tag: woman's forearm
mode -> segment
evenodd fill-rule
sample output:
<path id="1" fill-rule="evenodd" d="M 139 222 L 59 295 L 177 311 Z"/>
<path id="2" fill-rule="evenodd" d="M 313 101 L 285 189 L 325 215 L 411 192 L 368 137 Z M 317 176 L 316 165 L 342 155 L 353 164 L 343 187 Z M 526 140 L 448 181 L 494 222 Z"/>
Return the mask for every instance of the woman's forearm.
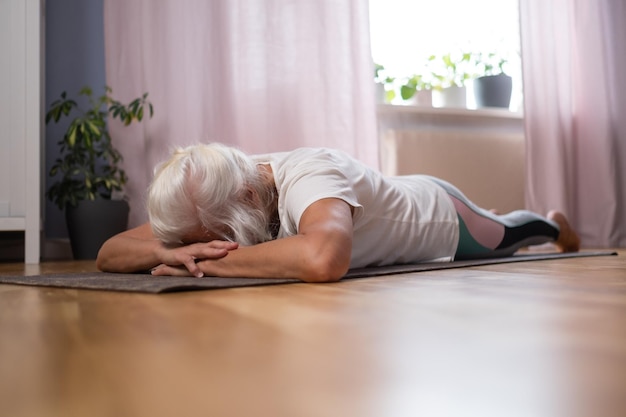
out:
<path id="1" fill-rule="evenodd" d="M 167 246 L 154 236 L 149 225 L 145 224 L 121 233 L 111 238 L 104 243 L 99 252 L 96 263 L 98 268 L 103 271 L 124 273 L 144 271 L 150 270 L 162 264 L 174 267 L 184 266 L 193 276 L 202 276 L 202 272 L 196 263 L 200 260 L 221 258 L 227 255 L 229 251 L 238 248 L 237 243 L 215 240 L 207 242 L 200 242 L 179 246 Z"/>
<path id="2" fill-rule="evenodd" d="M 189 268 L 185 268 L 179 264 L 163 263 L 152 270 L 152 275 L 163 276 L 186 276 L 193 275 L 197 276 L 222 277 L 269 278 L 293 278 L 308 282 L 321 282 L 336 281 L 344 275 L 348 267 L 348 262 L 336 262 L 326 256 L 316 256 L 294 241 L 294 237 L 288 237 L 251 246 L 244 246 L 228 252 L 226 256 L 200 259 L 195 262 L 201 274 L 190 274 Z"/>
<path id="3" fill-rule="evenodd" d="M 348 271 L 351 245 L 347 243 L 341 248 L 337 248 L 332 241 L 324 245 L 309 241 L 306 237 L 299 235 L 280 239 L 252 246 L 242 247 L 229 252 L 227 256 L 217 259 L 208 259 L 197 263 L 206 276 L 233 277 L 270 278 L 295 278 L 307 282 L 320 282 L 337 281 Z"/>
<path id="4" fill-rule="evenodd" d="M 129 273 L 149 270 L 159 265 L 161 262 L 156 252 L 162 247 L 162 243 L 156 239 L 143 239 L 119 235 L 110 239 L 104 243 L 99 252 L 96 262 L 98 269 L 105 272 L 110 272 Z"/>

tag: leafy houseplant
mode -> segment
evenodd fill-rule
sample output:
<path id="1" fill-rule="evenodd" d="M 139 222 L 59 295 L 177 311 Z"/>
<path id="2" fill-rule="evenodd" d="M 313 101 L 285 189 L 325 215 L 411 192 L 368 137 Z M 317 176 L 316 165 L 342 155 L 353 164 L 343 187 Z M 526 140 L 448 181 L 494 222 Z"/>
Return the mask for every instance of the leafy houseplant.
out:
<path id="1" fill-rule="evenodd" d="M 46 115 L 46 123 L 53 121 L 57 123 L 64 117 L 70 118 L 70 124 L 58 143 L 60 154 L 48 173 L 52 177 L 60 176 L 47 191 L 46 196 L 62 210 L 66 210 L 66 216 L 74 257 L 87 259 L 94 258 L 101 243 L 117 231 L 107 225 L 102 217 L 113 210 L 113 204 L 99 211 L 95 204 L 99 201 L 106 201 L 125 206 L 121 210 L 126 212 L 126 224 L 128 213 L 128 204 L 123 200 L 111 202 L 116 193 L 121 193 L 127 180 L 126 173 L 119 166 L 122 156 L 112 143 L 108 129 L 107 118 L 119 119 L 126 126 L 135 121 L 142 121 L 146 108 L 151 118 L 153 114 L 153 105 L 147 101 L 148 92 L 126 105 L 112 98 L 112 91 L 108 86 L 100 97 L 95 97 L 91 88 L 85 87 L 78 93 L 86 98 L 89 104 L 85 109 L 63 92 L 58 100 L 52 103 Z M 102 234 L 108 236 L 100 237 L 96 243 L 86 245 L 91 248 L 85 256 L 76 256 L 86 244 L 75 243 L 72 216 L 89 202 L 93 203 L 81 212 L 98 213 L 97 218 L 92 219 L 82 216 L 86 222 L 77 229 L 88 227 L 91 235 L 97 235 L 95 228 L 102 226 Z"/>
<path id="2" fill-rule="evenodd" d="M 428 58 L 430 68 L 431 68 L 433 80 L 433 88 L 438 90 L 455 86 L 458 87 L 464 87 L 467 81 L 475 77 L 472 71 L 472 53 L 463 52 L 458 54 L 448 53 L 440 56 L 432 55 Z"/>
<path id="3" fill-rule="evenodd" d="M 428 60 L 428 65 L 431 70 L 431 75 L 433 79 L 432 86 L 435 94 L 433 94 L 433 104 L 437 107 L 466 107 L 466 83 L 475 76 L 472 70 L 472 53 L 460 52 L 458 53 L 449 53 L 441 55 L 431 55 Z"/>
<path id="4" fill-rule="evenodd" d="M 475 66 L 478 70 L 478 73 L 482 76 L 489 76 L 501 74 L 506 72 L 504 68 L 508 63 L 507 59 L 493 52 L 488 53 L 478 53 L 474 54 L 473 58 L 475 61 Z"/>
<path id="5" fill-rule="evenodd" d="M 103 95 L 97 98 L 93 97 L 92 88 L 85 87 L 78 93 L 88 98 L 90 105 L 88 109 L 81 108 L 75 100 L 68 98 L 66 92 L 62 93 L 60 99 L 53 102 L 46 116 L 46 124 L 53 120 L 56 124 L 64 116 L 70 117 L 77 112 L 64 135 L 58 142 L 61 154 L 49 171 L 51 177 L 61 174 L 61 178 L 52 185 L 47 192 L 47 197 L 62 210 L 68 205 L 76 206 L 81 200 L 95 200 L 98 196 L 109 200 L 114 191 L 121 191 L 127 180 L 126 173 L 118 166 L 123 157 L 112 144 L 107 125 L 107 116 L 118 118 L 127 126 L 136 120 L 141 121 L 144 115 L 144 106 L 148 106 L 151 118 L 153 114 L 153 105 L 147 101 L 147 93 L 125 106 L 111 97 L 111 89 L 107 86 Z"/>

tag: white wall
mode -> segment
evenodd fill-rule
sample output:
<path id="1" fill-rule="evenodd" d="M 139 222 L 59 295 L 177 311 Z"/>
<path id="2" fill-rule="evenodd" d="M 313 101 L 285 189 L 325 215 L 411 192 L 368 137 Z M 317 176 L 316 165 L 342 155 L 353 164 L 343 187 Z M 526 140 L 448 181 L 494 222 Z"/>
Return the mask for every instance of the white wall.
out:
<path id="1" fill-rule="evenodd" d="M 0 231 L 25 231 L 25 255 L 27 264 L 39 262 L 41 213 L 40 207 L 41 185 L 41 30 L 41 0 L 1 0 L 0 5 L 0 89 L 0 140 L 2 152 L 0 154 Z"/>

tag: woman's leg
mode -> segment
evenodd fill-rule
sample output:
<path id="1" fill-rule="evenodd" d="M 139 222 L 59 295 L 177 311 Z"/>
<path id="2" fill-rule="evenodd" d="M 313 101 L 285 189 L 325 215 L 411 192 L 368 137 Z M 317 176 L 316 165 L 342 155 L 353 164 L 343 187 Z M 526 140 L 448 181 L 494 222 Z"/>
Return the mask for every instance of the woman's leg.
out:
<path id="1" fill-rule="evenodd" d="M 475 205 L 458 189 L 445 181 L 432 177 L 431 179 L 445 189 L 453 202 L 456 209 L 459 221 L 460 236 L 455 259 L 470 259 L 509 256 L 522 247 L 550 242 L 555 242 L 561 251 L 577 251 L 579 247 L 579 238 L 569 225 L 565 217 L 560 212 L 551 212 L 547 218 L 526 210 L 519 210 L 503 215 L 498 215 Z"/>

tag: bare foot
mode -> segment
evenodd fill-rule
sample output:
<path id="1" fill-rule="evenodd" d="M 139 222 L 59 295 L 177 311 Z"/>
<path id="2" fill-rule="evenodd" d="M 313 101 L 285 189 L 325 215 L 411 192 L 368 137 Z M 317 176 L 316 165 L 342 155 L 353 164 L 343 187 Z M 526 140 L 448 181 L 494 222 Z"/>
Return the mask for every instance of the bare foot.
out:
<path id="1" fill-rule="evenodd" d="M 580 239 L 578 235 L 570 225 L 564 214 L 555 210 L 553 210 L 548 213 L 547 218 L 557 223 L 561 229 L 557 240 L 555 243 L 560 252 L 577 252 L 580 248 Z"/>

